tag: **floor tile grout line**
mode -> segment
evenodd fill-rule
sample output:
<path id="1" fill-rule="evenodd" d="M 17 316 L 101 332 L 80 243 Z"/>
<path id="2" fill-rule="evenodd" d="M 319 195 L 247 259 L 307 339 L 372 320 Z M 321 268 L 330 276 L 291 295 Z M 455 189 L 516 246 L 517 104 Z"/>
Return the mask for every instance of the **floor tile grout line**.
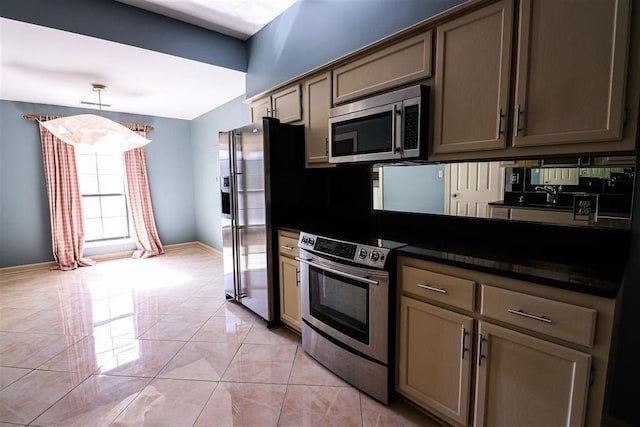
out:
<path id="1" fill-rule="evenodd" d="M 13 381 L 1 388 L 0 387 L 0 392 L 16 382 L 23 378 L 27 375 L 37 369 L 35 368 L 25 368 L 19 367 L 1 366 L 0 364 L 0 367 L 18 369 L 25 369 L 29 370 L 29 371 L 17 378 L 13 380 Z"/>
<path id="2" fill-rule="evenodd" d="M 220 384 L 219 380 L 214 387 L 206 401 L 200 410 L 192 425 L 192 427 L 194 427 L 197 423 L 212 397 L 215 392 L 220 385 Z"/>
<path id="3" fill-rule="evenodd" d="M 68 395 L 74 390 L 82 384 L 89 378 L 92 376 L 90 375 L 89 375 L 65 393 L 48 407 L 36 416 L 29 422 L 25 423 L 25 425 L 29 425 L 33 424 L 34 421 L 54 406 Z M 36 370 L 35 368 L 34 371 Z"/>
<path id="4" fill-rule="evenodd" d="M 144 386 L 140 389 L 130 401 L 109 423 L 108 426 L 111 426 L 126 410 L 138 397 L 148 386 L 151 382 L 152 382 L 153 378 L 147 377 L 128 377 L 131 378 L 145 378 L 148 380 Z M 127 376 L 122 376 L 125 377 Z"/>

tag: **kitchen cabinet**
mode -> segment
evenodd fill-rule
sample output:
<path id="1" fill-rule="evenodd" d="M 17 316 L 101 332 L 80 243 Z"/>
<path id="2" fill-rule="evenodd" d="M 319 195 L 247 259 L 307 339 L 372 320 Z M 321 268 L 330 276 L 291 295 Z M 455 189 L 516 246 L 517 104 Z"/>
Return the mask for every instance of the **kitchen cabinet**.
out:
<path id="1" fill-rule="evenodd" d="M 475 281 L 427 270 L 418 263 L 401 263 L 398 268 L 401 292 L 399 318 L 398 377 L 397 387 L 398 391 L 422 406 L 433 411 L 450 422 L 461 426 L 466 425 L 469 417 L 470 382 L 472 362 L 473 318 L 429 303 L 443 304 L 447 307 L 454 307 L 469 312 L 474 311 L 475 299 Z"/>
<path id="2" fill-rule="evenodd" d="M 333 70 L 333 102 L 337 104 L 416 81 L 431 77 L 432 61 L 431 53 L 432 47 L 432 31 L 425 31 L 387 47 L 340 66 Z"/>
<path id="3" fill-rule="evenodd" d="M 290 123 L 302 120 L 301 92 L 299 84 L 295 84 L 274 93 L 270 96 L 256 100 L 250 104 L 251 119 L 252 123 L 263 117 L 272 117 L 277 118 L 283 123 Z"/>
<path id="4" fill-rule="evenodd" d="M 250 109 L 251 123 L 254 123 L 259 120 L 263 117 L 272 117 L 271 112 L 271 97 L 268 97 L 257 100 L 250 104 Z"/>
<path id="5" fill-rule="evenodd" d="M 583 426 L 587 396 L 591 358 L 588 354 L 558 345 L 482 321 L 480 321 L 478 335 L 478 361 L 476 375 L 476 399 L 474 423 L 476 427 L 484 426 L 501 427 L 532 425 L 547 426 Z"/>
<path id="6" fill-rule="evenodd" d="M 279 258 L 279 282 L 280 304 L 280 315 L 281 321 L 293 329 L 299 332 L 301 331 L 300 300 L 299 280 L 300 268 L 299 263 L 295 258 L 300 253 L 297 246 L 299 234 L 282 230 L 279 230 L 278 236 Z"/>
<path id="7" fill-rule="evenodd" d="M 327 72 L 307 79 L 303 84 L 303 107 L 305 131 L 305 149 L 306 163 L 307 167 L 321 167 L 336 166 L 329 163 L 328 142 L 328 126 L 329 110 L 331 107 L 331 73 Z"/>
<path id="8" fill-rule="evenodd" d="M 403 296 L 400 305 L 400 328 L 398 362 L 398 390 L 403 394 L 422 406 L 433 410 L 460 425 L 466 425 L 469 413 L 470 382 L 472 361 L 471 348 L 473 318 Z"/>
<path id="9" fill-rule="evenodd" d="M 444 153 L 499 149 L 506 147 L 506 133 L 509 96 L 513 4 L 511 0 L 504 0 L 440 25 L 437 29 L 434 130 L 433 153 Z"/>
<path id="10" fill-rule="evenodd" d="M 575 152 L 590 153 L 634 149 L 633 138 L 623 138 L 623 126 L 630 12 L 629 0 L 607 0 L 588 2 L 577 9 L 572 1 L 518 0 L 517 29 L 513 28 L 511 20 L 514 1 L 504 0 L 470 12 L 437 27 L 434 121 L 434 135 L 431 153 L 433 160 L 529 155 L 549 155 Z M 516 45 L 512 56 L 512 38 Z M 509 105 L 509 95 L 515 100 Z"/>
<path id="11" fill-rule="evenodd" d="M 398 366 L 397 392 L 448 424 L 458 426 L 494 426 L 535 425 L 600 426 L 601 422 L 616 300 L 547 286 L 465 268 L 400 255 L 397 262 L 399 287 L 397 360 Z"/>
<path id="12" fill-rule="evenodd" d="M 509 207 L 503 207 L 489 206 L 490 218 L 507 219 L 518 221 L 572 225 L 582 225 L 586 226 L 590 224 L 588 221 L 578 220 L 574 219 L 573 210 L 569 209 L 551 208 L 521 207 L 517 206 Z"/>
<path id="13" fill-rule="evenodd" d="M 630 6 L 628 0 L 600 0 L 581 4 L 578 9 L 572 1 L 521 0 L 516 68 L 513 146 L 518 147 L 619 140 L 622 136 L 624 98 Z"/>

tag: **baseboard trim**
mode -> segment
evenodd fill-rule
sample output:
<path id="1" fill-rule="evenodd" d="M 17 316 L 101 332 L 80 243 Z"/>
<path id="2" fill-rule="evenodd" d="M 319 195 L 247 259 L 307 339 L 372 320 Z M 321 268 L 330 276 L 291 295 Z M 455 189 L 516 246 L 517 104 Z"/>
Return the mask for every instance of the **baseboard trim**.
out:
<path id="1" fill-rule="evenodd" d="M 7 275 L 18 274 L 27 272 L 31 272 L 39 270 L 51 270 L 55 268 L 56 264 L 53 260 L 46 262 L 34 263 L 0 268 L 0 277 Z M 222 252 L 199 241 L 193 241 L 191 242 L 187 242 L 168 245 L 164 246 L 165 252 L 172 252 L 192 248 L 197 248 L 202 250 L 215 256 L 222 256 Z M 97 261 L 104 261 L 127 258 L 131 257 L 133 250 L 95 255 L 87 257 Z"/>
<path id="2" fill-rule="evenodd" d="M 197 242 L 194 242 L 199 248 L 204 250 L 209 253 L 216 256 L 222 256 L 222 252 L 219 250 L 199 241 L 195 241 Z"/>
<path id="3" fill-rule="evenodd" d="M 0 278 L 6 275 L 17 274 L 42 270 L 49 270 L 53 269 L 56 265 L 56 263 L 52 261 L 44 262 L 28 264 L 14 266 L 4 267 L 0 268 Z"/>

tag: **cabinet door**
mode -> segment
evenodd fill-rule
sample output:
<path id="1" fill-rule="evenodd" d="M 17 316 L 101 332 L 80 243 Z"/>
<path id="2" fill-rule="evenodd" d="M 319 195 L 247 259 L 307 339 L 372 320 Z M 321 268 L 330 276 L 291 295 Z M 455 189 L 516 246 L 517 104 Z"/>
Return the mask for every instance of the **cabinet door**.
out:
<path id="1" fill-rule="evenodd" d="M 471 345 L 472 318 L 446 310 L 404 296 L 401 297 L 400 316 L 399 369 L 398 391 L 422 406 L 437 413 L 458 425 L 467 425 L 470 393 Z"/>
<path id="2" fill-rule="evenodd" d="M 271 117 L 271 97 L 268 97 L 258 100 L 250 105 L 251 122 L 254 123 L 264 117 Z"/>
<path id="3" fill-rule="evenodd" d="M 305 129 L 306 161 L 307 165 L 329 166 L 328 151 L 328 112 L 331 107 L 331 73 L 325 73 L 321 75 L 305 81 L 304 100 L 303 104 Z"/>
<path id="4" fill-rule="evenodd" d="M 512 25 L 512 0 L 504 0 L 439 26 L 437 32 L 435 87 L 434 136 L 433 153 L 451 153 L 505 148 L 506 144 L 506 116 L 509 98 Z"/>
<path id="5" fill-rule="evenodd" d="M 300 84 L 297 84 L 290 87 L 288 87 L 272 95 L 272 107 L 273 109 L 272 116 L 279 119 L 283 123 L 290 123 L 302 120 Z"/>
<path id="6" fill-rule="evenodd" d="M 628 38 L 629 0 L 600 0 L 576 3 L 568 0 L 522 0 L 519 31 L 514 121 L 514 146 L 531 146 L 614 140 L 622 139 L 624 84 Z"/>
<path id="7" fill-rule="evenodd" d="M 415 81 L 431 77 L 431 62 L 432 31 L 427 31 L 342 66 L 335 69 L 333 73 L 333 99 L 334 103 L 340 103 L 370 94 L 392 88 Z"/>
<path id="8" fill-rule="evenodd" d="M 299 277 L 299 263 L 293 259 L 283 256 L 279 256 L 280 270 L 280 310 L 281 320 L 299 332 L 301 329 L 300 306 Z"/>
<path id="9" fill-rule="evenodd" d="M 478 362 L 476 384 L 475 426 L 507 427 L 516 426 L 582 426 L 584 421 L 589 379 L 591 356 L 587 354 L 481 321 L 479 325 L 478 350 Z"/>

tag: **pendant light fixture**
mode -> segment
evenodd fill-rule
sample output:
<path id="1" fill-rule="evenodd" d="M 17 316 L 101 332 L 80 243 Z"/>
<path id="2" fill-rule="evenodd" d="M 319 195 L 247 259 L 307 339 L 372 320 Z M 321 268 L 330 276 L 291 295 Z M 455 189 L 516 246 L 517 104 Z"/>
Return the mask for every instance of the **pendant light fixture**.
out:
<path id="1" fill-rule="evenodd" d="M 100 152 L 122 152 L 145 145 L 152 142 L 126 127 L 102 116 L 102 107 L 101 92 L 106 89 L 106 85 L 93 84 L 93 91 L 98 92 L 98 103 L 100 115 L 88 114 L 77 115 L 39 122 L 55 136 L 64 142 L 75 146 L 85 144 Z"/>

